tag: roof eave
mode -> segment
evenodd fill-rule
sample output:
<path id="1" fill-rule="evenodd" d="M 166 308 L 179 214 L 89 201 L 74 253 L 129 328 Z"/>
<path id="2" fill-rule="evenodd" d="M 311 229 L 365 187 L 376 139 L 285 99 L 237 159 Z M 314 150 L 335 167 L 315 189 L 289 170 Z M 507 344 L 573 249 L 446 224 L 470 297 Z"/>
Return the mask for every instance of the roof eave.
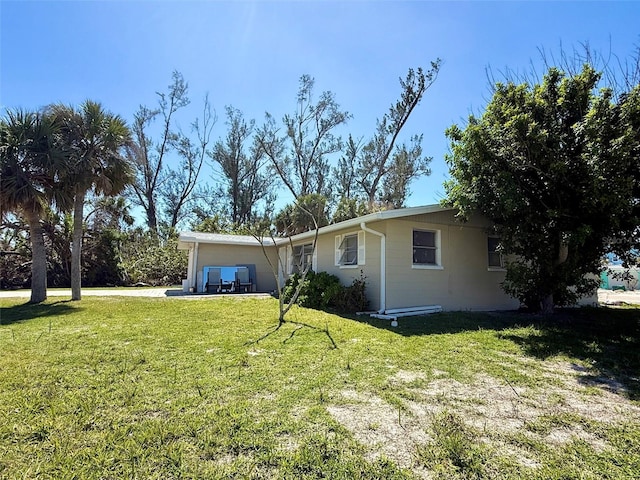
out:
<path id="1" fill-rule="evenodd" d="M 375 212 L 369 214 L 319 228 L 319 234 L 324 234 L 355 227 L 359 228 L 361 223 L 367 223 L 424 214 L 455 210 L 453 207 L 445 207 L 437 204 L 435 205 L 430 205 Z M 187 250 L 190 248 L 190 244 L 199 243 L 206 243 L 222 245 L 238 245 L 259 247 L 261 243 L 256 239 L 256 244 L 230 239 L 218 239 L 214 240 L 202 238 L 198 238 L 197 232 L 180 233 L 178 245 L 178 249 Z M 285 238 L 280 237 L 272 238 L 263 238 L 265 247 L 280 246 L 285 245 L 289 243 L 307 239 L 315 236 L 315 229 Z"/>
<path id="2" fill-rule="evenodd" d="M 222 239 L 209 239 L 183 233 L 181 233 L 178 242 L 178 249 L 182 249 L 186 250 L 189 249 L 191 244 L 199 243 L 202 244 L 231 245 L 247 246 L 256 247 L 260 247 L 260 241 L 256 239 L 255 243 L 244 241 L 246 240 Z M 267 247 L 271 247 L 276 245 L 271 238 L 265 238 L 263 244 Z"/>
<path id="3" fill-rule="evenodd" d="M 427 205 L 425 206 L 413 207 L 375 212 L 334 224 L 319 228 L 319 234 L 330 233 L 339 230 L 347 229 L 353 227 L 359 227 L 362 222 L 366 223 L 423 214 L 455 210 L 455 207 L 443 207 L 439 205 Z M 309 231 L 292 236 L 290 241 L 297 241 L 315 236 L 315 230 Z M 288 242 L 288 239 L 282 239 L 282 242 L 277 242 L 277 245 Z"/>

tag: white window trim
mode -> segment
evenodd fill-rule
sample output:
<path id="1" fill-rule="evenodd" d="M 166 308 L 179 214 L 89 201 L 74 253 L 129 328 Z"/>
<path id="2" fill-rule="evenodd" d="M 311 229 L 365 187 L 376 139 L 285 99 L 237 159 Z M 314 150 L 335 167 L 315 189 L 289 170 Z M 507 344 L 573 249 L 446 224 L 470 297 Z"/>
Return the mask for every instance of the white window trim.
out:
<path id="1" fill-rule="evenodd" d="M 412 264 L 411 268 L 413 269 L 420 270 L 444 270 L 444 267 L 441 265 L 420 264 Z"/>
<path id="2" fill-rule="evenodd" d="M 286 264 L 285 262 L 286 272 L 287 276 L 291 276 L 293 273 L 293 267 L 294 263 L 293 258 L 293 253 L 291 245 L 287 245 L 286 248 L 285 252 Z"/>
<path id="3" fill-rule="evenodd" d="M 437 229 L 421 228 L 415 228 L 415 227 L 411 229 L 411 261 L 412 269 L 433 270 L 444 270 L 444 266 L 442 265 L 441 252 L 441 230 Z M 413 231 L 431 232 L 435 233 L 435 244 L 436 264 L 429 264 L 413 263 Z"/>
<path id="4" fill-rule="evenodd" d="M 334 265 L 342 269 L 356 269 L 365 264 L 366 257 L 365 240 L 365 232 L 361 230 L 359 231 L 349 232 L 344 234 L 335 236 L 335 250 Z M 340 263 L 343 254 L 342 243 L 345 237 L 349 237 L 350 236 L 356 236 L 357 240 L 357 263 L 345 265 Z"/>

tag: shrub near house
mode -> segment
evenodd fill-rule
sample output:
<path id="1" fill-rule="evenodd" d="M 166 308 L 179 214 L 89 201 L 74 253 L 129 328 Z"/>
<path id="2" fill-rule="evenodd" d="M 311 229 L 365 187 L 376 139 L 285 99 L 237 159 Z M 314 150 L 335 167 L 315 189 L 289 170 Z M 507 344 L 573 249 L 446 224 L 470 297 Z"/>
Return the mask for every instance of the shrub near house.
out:
<path id="1" fill-rule="evenodd" d="M 366 282 L 363 275 L 359 278 L 355 279 L 349 287 L 341 284 L 340 280 L 337 276 L 324 272 L 316 273 L 310 270 L 306 276 L 297 302 L 300 306 L 325 310 L 330 309 L 348 313 L 353 313 L 366 310 L 368 303 L 366 296 Z M 298 286 L 302 276 L 296 273 L 287 280 L 283 293 L 284 299 L 288 302 Z"/>

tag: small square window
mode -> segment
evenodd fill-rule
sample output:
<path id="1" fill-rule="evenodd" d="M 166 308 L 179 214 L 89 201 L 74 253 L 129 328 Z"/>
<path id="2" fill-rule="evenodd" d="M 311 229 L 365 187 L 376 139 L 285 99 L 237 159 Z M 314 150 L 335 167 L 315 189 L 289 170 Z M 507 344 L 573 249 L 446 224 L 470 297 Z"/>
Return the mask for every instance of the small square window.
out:
<path id="1" fill-rule="evenodd" d="M 365 265 L 365 231 L 357 231 L 359 232 L 335 236 L 335 258 L 334 265 L 339 267 L 352 268 L 358 265 Z"/>

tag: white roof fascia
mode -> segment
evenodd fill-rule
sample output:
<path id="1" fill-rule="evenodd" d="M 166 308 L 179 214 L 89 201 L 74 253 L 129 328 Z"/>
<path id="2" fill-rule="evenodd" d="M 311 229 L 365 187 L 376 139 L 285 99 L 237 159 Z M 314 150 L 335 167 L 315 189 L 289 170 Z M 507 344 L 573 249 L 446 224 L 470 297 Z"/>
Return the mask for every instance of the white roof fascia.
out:
<path id="1" fill-rule="evenodd" d="M 443 207 L 438 204 L 374 212 L 366 215 L 319 228 L 319 234 L 323 234 L 355 227 L 359 229 L 362 222 L 366 223 L 390 219 L 454 210 L 452 207 Z M 178 249 L 188 249 L 190 244 L 194 243 L 259 246 L 260 242 L 256 238 L 246 235 L 216 234 L 197 232 L 182 232 L 179 237 Z M 267 237 L 263 238 L 265 246 L 280 246 L 314 237 L 315 229 L 286 238 L 278 237 L 273 238 Z"/>
<path id="2" fill-rule="evenodd" d="M 430 205 L 374 212 L 369 214 L 319 228 L 319 234 L 329 233 L 339 230 L 355 227 L 359 228 L 362 222 L 366 223 L 384 220 L 446 211 L 455 210 L 453 207 L 443 207 L 438 204 Z M 291 237 L 292 242 L 298 241 L 315 236 L 315 230 L 301 233 Z M 287 239 L 278 239 L 276 243 L 278 245 L 288 241 Z"/>
<path id="3" fill-rule="evenodd" d="M 198 232 L 182 232 L 179 236 L 178 249 L 188 249 L 190 244 L 198 243 L 203 244 L 233 245 L 250 246 L 260 246 L 260 242 L 254 237 L 246 235 L 218 234 L 214 234 Z M 273 246 L 275 245 L 272 239 L 268 237 L 263 239 L 265 246 Z M 281 239 L 275 238 L 276 242 Z"/>

